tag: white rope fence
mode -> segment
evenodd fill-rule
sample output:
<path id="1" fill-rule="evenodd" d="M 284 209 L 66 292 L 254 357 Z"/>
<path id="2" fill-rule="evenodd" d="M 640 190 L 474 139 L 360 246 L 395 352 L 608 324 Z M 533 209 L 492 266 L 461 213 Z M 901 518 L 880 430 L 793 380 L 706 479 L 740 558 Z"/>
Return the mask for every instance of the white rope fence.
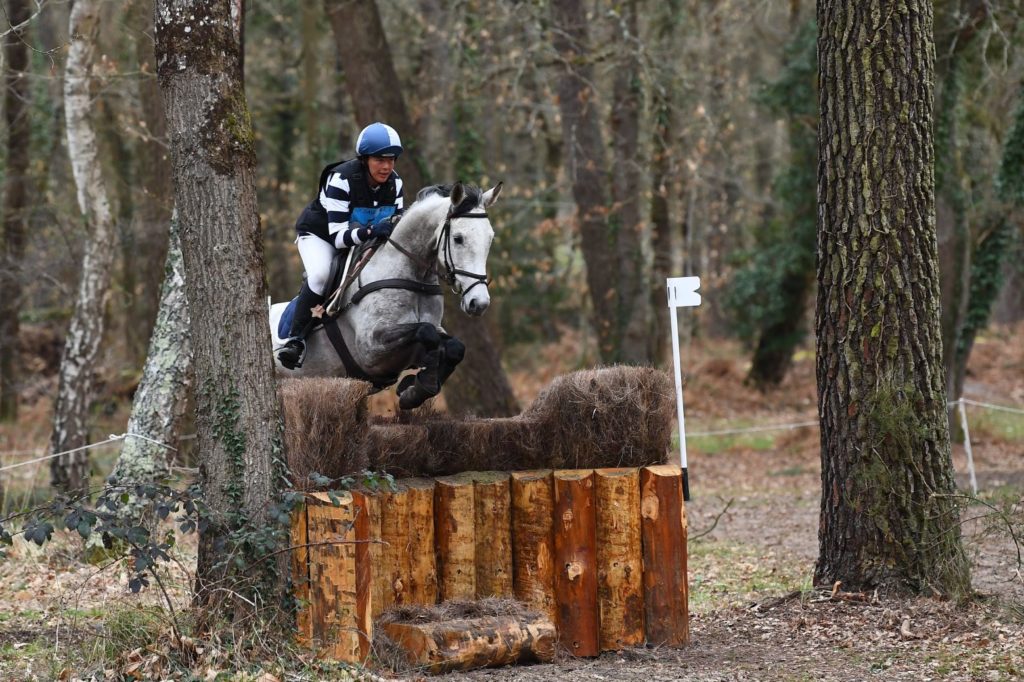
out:
<path id="1" fill-rule="evenodd" d="M 174 447 L 143 435 L 132 433 L 112 434 L 105 440 L 64 451 L 46 455 L 0 467 L 1 472 L 79 452 L 103 446 L 129 438 L 137 438 L 174 451 L 178 451 Z M 32 454 L 34 451 L 16 451 L 0 453 L 0 457 L 9 455 Z"/>

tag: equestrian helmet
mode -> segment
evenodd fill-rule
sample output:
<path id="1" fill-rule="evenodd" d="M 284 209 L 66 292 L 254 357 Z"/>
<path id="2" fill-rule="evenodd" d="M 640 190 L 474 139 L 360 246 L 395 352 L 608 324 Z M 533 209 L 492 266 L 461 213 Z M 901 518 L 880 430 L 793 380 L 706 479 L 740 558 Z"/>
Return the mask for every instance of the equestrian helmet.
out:
<path id="1" fill-rule="evenodd" d="M 356 144 L 356 152 L 359 157 L 368 156 L 392 157 L 397 158 L 402 153 L 403 149 L 399 135 L 392 127 L 380 122 L 374 122 L 363 129 L 358 136 Z"/>

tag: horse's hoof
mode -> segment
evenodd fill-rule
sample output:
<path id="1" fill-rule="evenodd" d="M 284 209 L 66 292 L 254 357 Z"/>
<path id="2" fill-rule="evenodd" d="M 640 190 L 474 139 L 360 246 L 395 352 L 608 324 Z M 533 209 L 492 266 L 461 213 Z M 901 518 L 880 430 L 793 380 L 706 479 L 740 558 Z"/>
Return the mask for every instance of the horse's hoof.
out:
<path id="1" fill-rule="evenodd" d="M 420 386 L 418 382 L 415 382 L 399 394 L 399 408 L 403 410 L 409 410 L 414 409 L 422 405 L 428 399 L 438 394 L 436 393 L 431 393 Z"/>

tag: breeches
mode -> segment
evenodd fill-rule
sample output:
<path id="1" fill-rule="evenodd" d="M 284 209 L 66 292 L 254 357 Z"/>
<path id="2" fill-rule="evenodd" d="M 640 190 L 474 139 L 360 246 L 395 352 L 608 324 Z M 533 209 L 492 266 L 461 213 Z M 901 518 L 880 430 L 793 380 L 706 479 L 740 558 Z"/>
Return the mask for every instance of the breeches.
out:
<path id="1" fill-rule="evenodd" d="M 326 295 L 327 279 L 329 275 L 332 261 L 338 250 L 331 244 L 312 234 L 299 235 L 296 242 L 307 277 L 307 285 L 311 291 L 321 296 Z"/>

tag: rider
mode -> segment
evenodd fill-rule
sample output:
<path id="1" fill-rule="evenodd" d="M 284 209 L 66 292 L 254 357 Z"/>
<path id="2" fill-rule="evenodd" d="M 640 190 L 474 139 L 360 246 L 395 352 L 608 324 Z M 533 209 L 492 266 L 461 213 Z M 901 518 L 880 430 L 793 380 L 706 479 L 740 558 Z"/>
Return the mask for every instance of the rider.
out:
<path id="1" fill-rule="evenodd" d="M 328 165 L 320 175 L 317 197 L 304 209 L 296 224 L 297 237 L 296 242 L 307 275 L 296 301 L 288 339 L 277 351 L 278 360 L 288 369 L 300 368 L 304 356 L 306 335 L 313 327 L 312 310 L 324 302 L 332 260 L 340 250 L 350 248 L 372 239 L 387 239 L 403 210 L 403 182 L 394 170 L 397 159 L 403 150 L 398 133 L 391 126 L 375 121 L 360 132 L 356 142 L 357 158 Z"/>

